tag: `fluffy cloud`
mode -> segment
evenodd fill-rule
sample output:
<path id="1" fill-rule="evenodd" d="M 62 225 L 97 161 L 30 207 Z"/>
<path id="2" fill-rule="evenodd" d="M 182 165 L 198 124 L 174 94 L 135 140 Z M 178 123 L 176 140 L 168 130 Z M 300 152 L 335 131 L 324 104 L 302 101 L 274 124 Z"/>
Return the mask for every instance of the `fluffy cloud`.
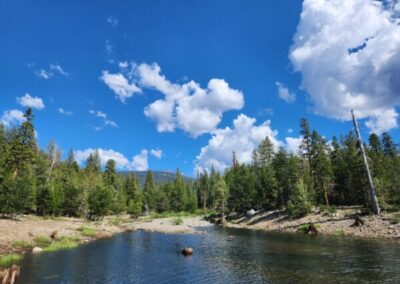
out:
<path id="1" fill-rule="evenodd" d="M 79 150 L 74 152 L 75 158 L 79 164 L 84 164 L 90 154 L 95 153 L 96 149 L 98 151 L 100 157 L 101 163 L 104 166 L 109 159 L 113 159 L 116 163 L 117 169 L 128 170 L 134 170 L 143 171 L 148 169 L 148 151 L 144 149 L 138 154 L 133 157 L 130 162 L 122 153 L 115 151 L 111 149 L 105 149 L 99 148 L 97 149 L 90 148 L 85 150 Z"/>
<path id="2" fill-rule="evenodd" d="M 118 127 L 117 123 L 109 119 L 105 113 L 101 111 L 89 110 L 89 113 L 99 118 L 103 119 L 104 123 L 105 126 Z M 95 130 L 101 130 L 101 127 L 95 127 Z"/>
<path id="3" fill-rule="evenodd" d="M 129 83 L 128 79 L 122 74 L 120 73 L 115 74 L 111 74 L 107 71 L 103 71 L 101 76 L 100 78 L 115 94 L 120 101 L 124 103 L 124 102 L 134 94 L 137 93 L 141 93 L 141 89 L 138 87 L 133 83 Z"/>
<path id="4" fill-rule="evenodd" d="M 199 84 L 194 81 L 190 81 L 184 84 L 171 83 L 161 72 L 160 66 L 156 64 L 141 64 L 137 66 L 133 64 L 131 72 L 142 87 L 153 89 L 158 91 L 164 95 L 164 99 L 156 100 L 145 108 L 144 114 L 155 121 L 159 132 L 172 132 L 177 128 L 181 129 L 193 137 L 214 131 L 222 119 L 223 112 L 231 110 L 240 110 L 244 104 L 244 100 L 242 92 L 238 90 L 230 88 L 229 84 L 224 79 L 211 79 L 206 88 L 202 88 Z"/>
<path id="5" fill-rule="evenodd" d="M 158 149 L 151 149 L 150 154 L 155 157 L 159 159 L 163 158 L 162 157 L 162 150 Z"/>
<path id="6" fill-rule="evenodd" d="M 31 94 L 26 93 L 24 96 L 17 98 L 17 101 L 21 106 L 34 108 L 39 110 L 45 108 L 45 106 L 42 99 L 38 97 L 33 97 L 29 95 Z"/>
<path id="7" fill-rule="evenodd" d="M 143 92 L 136 84 L 142 87 L 156 90 L 164 95 L 164 98 L 154 101 L 144 109 L 144 114 L 156 122 L 158 132 L 173 132 L 177 128 L 181 129 L 193 137 L 214 131 L 222 119 L 223 112 L 231 110 L 240 110 L 244 104 L 244 100 L 242 92 L 231 88 L 225 80 L 221 79 L 211 79 L 206 88 L 202 88 L 199 84 L 193 81 L 183 84 L 171 83 L 161 72 L 160 66 L 156 64 L 131 64 L 130 68 L 128 62 L 120 62 L 119 65 L 122 73 L 118 73 L 112 74 L 107 71 L 103 71 L 102 80 L 116 93 L 118 98 L 123 102 L 134 94 Z"/>
<path id="8" fill-rule="evenodd" d="M 290 53 L 290 58 L 295 70 L 302 74 L 302 87 L 310 95 L 314 108 L 315 113 L 342 120 L 350 120 L 350 109 L 355 109 L 359 118 L 369 118 L 367 125 L 373 131 L 378 133 L 397 127 L 397 113 L 395 108 L 400 102 L 400 24 L 399 15 L 396 11 L 399 1 L 385 1 L 391 5 L 385 5 L 383 1 L 359 0 L 348 1 L 344 0 L 331 1 L 327 0 L 304 0 L 300 20 Z"/>
<path id="9" fill-rule="evenodd" d="M 253 150 L 259 146 L 263 139 L 268 136 L 275 147 L 276 148 L 283 145 L 277 138 L 278 132 L 270 128 L 270 121 L 266 121 L 259 125 L 255 125 L 256 119 L 240 114 L 233 122 L 233 127 L 228 127 L 214 131 L 211 138 L 206 146 L 202 147 L 200 153 L 196 159 L 196 170 L 209 170 L 213 165 L 216 170 L 221 171 L 230 166 L 232 161 L 232 152 L 235 152 L 239 162 L 244 163 L 250 163 Z"/>
<path id="10" fill-rule="evenodd" d="M 299 152 L 299 148 L 302 142 L 303 137 L 286 137 L 285 140 L 286 144 L 286 148 L 288 152 L 290 152 L 294 154 L 298 154 Z"/>
<path id="11" fill-rule="evenodd" d="M 25 121 L 24 113 L 23 112 L 19 110 L 13 109 L 14 110 L 4 111 L 3 115 L 0 120 L 0 122 L 6 126 L 7 127 L 15 125 L 13 124 L 18 124 L 24 121 Z"/>
<path id="12" fill-rule="evenodd" d="M 148 170 L 148 151 L 145 149 L 143 149 L 139 154 L 134 156 L 131 163 L 130 162 L 129 169 L 131 170 L 144 171 Z"/>
<path id="13" fill-rule="evenodd" d="M 296 94 L 289 91 L 289 90 L 286 86 L 279 82 L 276 82 L 276 85 L 278 89 L 278 96 L 287 103 L 294 103 L 296 100 Z"/>

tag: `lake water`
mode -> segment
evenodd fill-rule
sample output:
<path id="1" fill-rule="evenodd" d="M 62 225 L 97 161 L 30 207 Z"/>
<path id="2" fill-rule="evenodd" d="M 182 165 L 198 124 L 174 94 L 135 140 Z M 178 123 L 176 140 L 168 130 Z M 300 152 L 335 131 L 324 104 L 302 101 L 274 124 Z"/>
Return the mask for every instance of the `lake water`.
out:
<path id="1" fill-rule="evenodd" d="M 79 247 L 75 249 L 37 255 L 27 255 L 22 262 L 21 283 L 192 283 L 356 283 L 400 283 L 400 243 L 388 241 L 372 241 L 339 237 L 316 237 L 297 234 L 268 233 L 248 230 L 212 227 L 207 229 L 205 234 L 175 235 L 141 231 L 120 234 L 108 239 L 96 241 Z M 194 256 L 183 257 L 180 250 L 187 245 L 194 248 Z M 228 236 L 234 236 L 231 241 Z"/>

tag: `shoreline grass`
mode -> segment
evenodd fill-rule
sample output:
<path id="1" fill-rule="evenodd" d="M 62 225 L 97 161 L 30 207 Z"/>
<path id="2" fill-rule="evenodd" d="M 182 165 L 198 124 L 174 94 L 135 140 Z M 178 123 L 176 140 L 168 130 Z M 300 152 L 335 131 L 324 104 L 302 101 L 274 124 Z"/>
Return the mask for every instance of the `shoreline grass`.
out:
<path id="1" fill-rule="evenodd" d="M 82 236 L 87 237 L 94 237 L 98 234 L 98 230 L 94 228 L 88 227 L 80 227 L 78 230 Z"/>
<path id="2" fill-rule="evenodd" d="M 78 242 L 76 238 L 67 237 L 63 237 L 58 241 L 52 243 L 48 246 L 43 249 L 44 252 L 52 252 L 60 250 L 63 250 L 75 248 L 78 246 Z"/>
<path id="3" fill-rule="evenodd" d="M 12 253 L 14 254 L 3 255 L 5 256 L 0 256 L 0 267 L 2 268 L 6 268 L 14 264 L 18 264 L 22 259 L 22 255 L 16 254 Z"/>

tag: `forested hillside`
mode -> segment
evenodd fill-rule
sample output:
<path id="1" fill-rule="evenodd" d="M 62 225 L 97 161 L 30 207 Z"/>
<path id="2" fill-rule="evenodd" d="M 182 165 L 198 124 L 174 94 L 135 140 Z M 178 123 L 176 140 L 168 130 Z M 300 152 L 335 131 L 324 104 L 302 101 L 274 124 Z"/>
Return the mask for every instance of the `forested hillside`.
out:
<path id="1" fill-rule="evenodd" d="M 370 205 L 367 180 L 359 150 L 358 141 L 352 131 L 339 138 L 333 137 L 331 144 L 315 130 L 311 130 L 306 119 L 301 120 L 301 133 L 303 140 L 298 153 L 289 153 L 282 147 L 276 151 L 268 137 L 254 151 L 252 164 L 240 164 L 233 153 L 231 167 L 221 174 L 212 169 L 209 173 L 200 173 L 197 180 L 185 179 L 178 170 L 172 179 L 170 174 L 165 182 L 156 182 L 152 172 L 148 170 L 142 186 L 134 173 L 118 174 L 115 161 L 109 160 L 103 170 L 98 152 L 92 153 L 82 168 L 74 159 L 74 153 L 71 149 L 66 160 L 62 160 L 60 152 L 55 142 L 51 142 L 46 149 L 38 149 L 34 133 L 34 116 L 30 108 L 25 113 L 26 120 L 19 127 L 7 128 L 0 123 L 0 215 L 13 215 L 19 213 L 28 213 L 44 215 L 84 216 L 92 219 L 96 219 L 107 214 L 117 214 L 126 212 L 135 217 L 146 211 L 160 212 L 167 211 L 194 211 L 199 208 L 206 210 L 217 210 L 243 212 L 249 209 L 264 209 L 285 208 L 290 215 L 297 216 L 304 215 L 310 212 L 312 206 L 323 205 L 365 205 L 368 209 Z M 399 182 L 399 171 L 400 161 L 397 148 L 389 134 L 385 133 L 380 137 L 371 133 L 366 147 L 374 181 L 381 207 L 385 210 L 396 209 L 400 203 Z"/>

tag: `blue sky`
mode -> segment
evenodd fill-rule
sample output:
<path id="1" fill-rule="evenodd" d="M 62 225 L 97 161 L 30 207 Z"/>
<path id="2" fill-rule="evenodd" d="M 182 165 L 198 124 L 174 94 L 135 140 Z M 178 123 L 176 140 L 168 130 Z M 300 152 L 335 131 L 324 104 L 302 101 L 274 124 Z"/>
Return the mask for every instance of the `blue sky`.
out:
<path id="1" fill-rule="evenodd" d="M 321 10 L 315 0 L 298 1 L 66 1 L 20 1 L 0 0 L 0 75 L 0 117 L 5 124 L 18 123 L 19 112 L 27 105 L 35 106 L 35 122 L 40 146 L 45 148 L 51 139 L 55 140 L 64 154 L 72 147 L 81 161 L 94 149 L 102 149 L 101 156 L 116 158 L 120 169 L 136 169 L 173 170 L 179 167 L 186 175 L 193 175 L 196 168 L 205 169 L 214 164 L 219 169 L 226 167 L 232 150 L 239 152 L 239 158 L 244 162 L 248 161 L 249 150 L 268 134 L 272 137 L 276 146 L 287 146 L 299 139 L 299 119 L 304 117 L 327 138 L 346 133 L 352 126 L 349 120 L 349 107 L 357 109 L 362 121 L 362 130 L 366 135 L 371 131 L 389 131 L 398 140 L 397 120 L 399 60 L 399 26 L 383 24 L 388 17 L 396 22 L 400 8 L 398 1 L 387 1 L 391 6 L 373 7 L 371 1 L 357 0 L 343 8 L 328 2 Z M 392 39 L 386 50 L 376 48 L 386 40 L 379 32 Z M 366 15 L 374 21 L 372 26 L 362 26 Z M 379 93 L 366 82 L 379 82 Z M 359 19 L 361 28 L 356 29 L 351 21 Z M 341 17 L 339 22 L 326 16 L 336 14 Z M 387 52 L 388 61 L 376 63 Z M 356 53 L 346 51 L 365 45 Z M 323 34 L 321 25 L 332 34 Z M 336 35 L 341 35 L 343 39 L 331 40 Z M 365 43 L 371 33 L 376 37 Z M 158 100 L 161 106 L 153 105 Z M 381 78 L 395 78 L 386 81 Z"/>

